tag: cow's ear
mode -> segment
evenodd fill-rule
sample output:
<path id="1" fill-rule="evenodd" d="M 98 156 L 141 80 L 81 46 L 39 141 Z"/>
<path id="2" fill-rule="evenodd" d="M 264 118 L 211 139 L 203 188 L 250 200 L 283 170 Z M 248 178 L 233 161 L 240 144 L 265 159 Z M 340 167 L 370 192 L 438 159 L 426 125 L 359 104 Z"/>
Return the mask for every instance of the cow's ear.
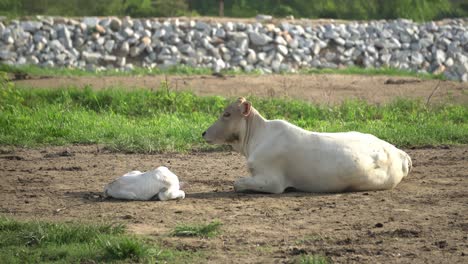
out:
<path id="1" fill-rule="evenodd" d="M 241 111 L 242 115 L 246 117 L 250 115 L 251 111 L 251 103 L 248 101 L 244 101 L 241 105 Z"/>

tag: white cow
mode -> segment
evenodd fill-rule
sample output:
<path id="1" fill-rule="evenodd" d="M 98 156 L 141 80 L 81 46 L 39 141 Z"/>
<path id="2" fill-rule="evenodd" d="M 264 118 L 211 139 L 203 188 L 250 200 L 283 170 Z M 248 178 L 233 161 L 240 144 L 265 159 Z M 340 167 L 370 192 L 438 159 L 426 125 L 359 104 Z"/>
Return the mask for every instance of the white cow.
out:
<path id="1" fill-rule="evenodd" d="M 166 167 L 161 166 L 156 169 L 149 171 L 143 173 L 139 171 L 132 171 L 117 179 L 107 185 L 104 190 L 104 193 L 108 196 L 120 199 L 137 200 L 149 200 L 156 196 L 162 201 L 173 199 L 182 199 L 186 197 L 184 191 L 180 190 L 180 184 L 177 176 Z"/>
<path id="2" fill-rule="evenodd" d="M 337 192 L 393 189 L 410 172 L 412 163 L 408 154 L 392 145 L 372 135 L 357 132 L 335 133 L 324 133 L 310 132 L 282 120 L 266 120 L 244 98 L 240 98 L 235 102 L 230 104 L 216 122 L 202 134 L 207 143 L 220 144 L 228 144 L 245 156 L 249 170 L 252 176 L 241 178 L 235 182 L 234 187 L 236 192 L 251 191 L 274 193 L 282 193 L 288 187 L 307 192 Z"/>

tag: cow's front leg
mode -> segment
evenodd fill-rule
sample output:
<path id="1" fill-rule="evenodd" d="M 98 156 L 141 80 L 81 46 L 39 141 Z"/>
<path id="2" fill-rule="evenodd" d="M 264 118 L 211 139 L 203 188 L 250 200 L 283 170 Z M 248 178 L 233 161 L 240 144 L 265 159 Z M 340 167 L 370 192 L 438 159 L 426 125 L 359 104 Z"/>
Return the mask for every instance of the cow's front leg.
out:
<path id="1" fill-rule="evenodd" d="M 285 187 L 279 180 L 274 177 L 255 176 L 253 177 L 247 177 L 241 178 L 234 183 L 234 188 L 235 192 L 242 192 L 251 191 L 267 193 L 274 193 L 276 194 L 284 192 Z"/>
<path id="2" fill-rule="evenodd" d="M 184 199 L 185 197 L 185 192 L 181 190 L 177 189 L 168 189 L 170 190 L 163 191 L 158 193 L 158 198 L 162 201 L 170 200 L 175 199 Z"/>

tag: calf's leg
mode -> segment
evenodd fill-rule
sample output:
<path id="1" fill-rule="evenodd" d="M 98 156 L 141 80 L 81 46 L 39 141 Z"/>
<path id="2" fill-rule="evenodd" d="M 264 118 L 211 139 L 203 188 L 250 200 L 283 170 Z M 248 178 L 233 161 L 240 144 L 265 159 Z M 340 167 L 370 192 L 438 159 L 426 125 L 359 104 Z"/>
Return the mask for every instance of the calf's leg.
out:
<path id="1" fill-rule="evenodd" d="M 162 201 L 164 201 L 174 199 L 184 199 L 185 197 L 185 192 L 181 190 L 175 189 L 169 189 L 158 193 L 158 198 Z"/>

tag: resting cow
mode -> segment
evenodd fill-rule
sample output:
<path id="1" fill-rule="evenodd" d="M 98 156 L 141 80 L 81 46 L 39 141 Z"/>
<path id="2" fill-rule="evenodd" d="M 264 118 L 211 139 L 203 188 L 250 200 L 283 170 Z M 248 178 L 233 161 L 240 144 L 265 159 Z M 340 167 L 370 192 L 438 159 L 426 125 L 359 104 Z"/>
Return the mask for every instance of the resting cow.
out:
<path id="1" fill-rule="evenodd" d="M 394 188 L 411 170 L 412 163 L 408 154 L 392 145 L 372 135 L 356 132 L 334 133 L 324 133 L 310 132 L 282 120 L 267 120 L 260 115 L 250 102 L 240 97 L 236 102 L 230 104 L 216 122 L 203 133 L 203 137 L 208 143 L 217 144 L 229 144 L 237 151 L 246 157 L 248 168 L 252 176 L 241 178 L 235 182 L 234 187 L 236 192 L 253 191 L 271 193 L 282 193 L 288 187 L 307 192 L 336 192 L 382 190 Z"/>
<path id="2" fill-rule="evenodd" d="M 139 171 L 132 171 L 117 179 L 107 185 L 104 190 L 105 195 L 119 199 L 138 200 L 149 200 L 156 196 L 162 201 L 173 199 L 182 199 L 186 197 L 184 191 L 180 190 L 180 184 L 177 176 L 170 171 L 167 167 L 161 166 L 157 168 L 157 169 L 143 173 Z"/>

